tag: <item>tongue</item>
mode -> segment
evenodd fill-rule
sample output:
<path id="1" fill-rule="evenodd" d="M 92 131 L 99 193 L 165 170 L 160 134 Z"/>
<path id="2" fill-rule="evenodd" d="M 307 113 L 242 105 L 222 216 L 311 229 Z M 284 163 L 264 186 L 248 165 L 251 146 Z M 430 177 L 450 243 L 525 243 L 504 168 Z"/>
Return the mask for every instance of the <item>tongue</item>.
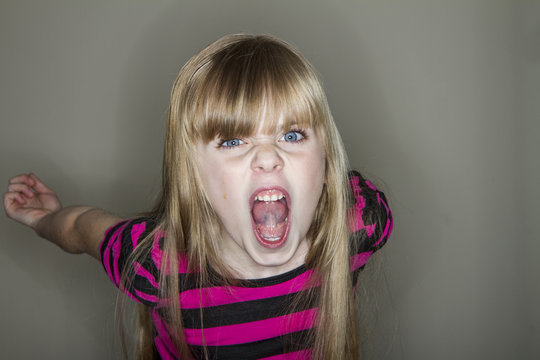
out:
<path id="1" fill-rule="evenodd" d="M 267 202 L 261 201 L 257 201 L 254 205 L 252 213 L 254 221 L 257 225 L 257 229 L 262 237 L 266 239 L 273 239 L 280 238 L 283 234 L 285 230 L 285 221 L 287 217 L 287 208 L 283 201 L 273 201 Z"/>

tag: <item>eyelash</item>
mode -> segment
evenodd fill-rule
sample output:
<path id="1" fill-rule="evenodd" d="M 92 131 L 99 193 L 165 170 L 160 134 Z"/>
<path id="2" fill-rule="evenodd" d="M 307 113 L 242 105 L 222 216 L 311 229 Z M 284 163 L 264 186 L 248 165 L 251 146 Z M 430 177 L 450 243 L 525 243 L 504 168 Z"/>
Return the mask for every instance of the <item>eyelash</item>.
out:
<path id="1" fill-rule="evenodd" d="M 288 143 L 298 144 L 304 141 L 308 138 L 305 130 L 301 129 L 292 129 L 287 132 L 278 140 L 283 141 L 284 141 Z M 219 140 L 218 144 L 218 148 L 223 149 L 230 150 L 235 148 L 241 145 L 245 144 L 245 141 L 238 138 L 231 138 L 233 139 L 229 139 Z M 301 139 L 296 140 L 292 141 L 287 141 L 285 140 L 285 136 L 290 133 L 296 133 L 300 135 Z M 225 145 L 226 143 L 231 141 L 235 141 L 239 142 L 235 145 L 228 145 L 230 146 Z"/>
<path id="2" fill-rule="evenodd" d="M 246 143 L 242 140 L 237 138 L 233 138 L 233 139 L 220 140 L 218 144 L 218 147 L 222 149 L 227 149 L 229 150 L 239 146 L 240 145 L 244 144 Z M 235 141 L 240 142 L 236 145 L 231 145 L 227 146 L 224 144 L 231 141 Z"/>
<path id="3" fill-rule="evenodd" d="M 297 140 L 291 141 L 282 140 L 284 141 L 295 144 L 301 143 L 307 139 L 307 135 L 305 131 L 302 129 L 292 129 L 285 133 L 280 139 L 280 140 L 285 138 L 286 135 L 290 133 L 296 133 L 300 134 L 302 138 Z"/>

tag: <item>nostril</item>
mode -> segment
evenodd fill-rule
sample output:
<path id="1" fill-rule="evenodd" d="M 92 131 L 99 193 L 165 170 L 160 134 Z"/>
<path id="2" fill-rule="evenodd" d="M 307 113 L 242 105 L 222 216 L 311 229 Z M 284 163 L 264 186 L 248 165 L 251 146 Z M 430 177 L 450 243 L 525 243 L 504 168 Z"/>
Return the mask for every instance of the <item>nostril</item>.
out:
<path id="1" fill-rule="evenodd" d="M 282 167 L 279 165 L 270 165 L 270 166 L 262 164 L 264 165 L 255 166 L 254 170 L 260 172 L 269 172 L 280 171 Z"/>
<path id="2" fill-rule="evenodd" d="M 257 170 L 266 171 L 277 170 L 281 169 L 281 165 L 279 164 L 270 165 L 264 164 L 260 164 L 255 167 Z"/>
<path id="3" fill-rule="evenodd" d="M 252 164 L 252 169 L 260 171 L 275 171 L 281 169 L 283 165 L 283 160 L 278 152 L 274 147 L 269 145 L 270 146 L 263 146 L 255 153 Z"/>

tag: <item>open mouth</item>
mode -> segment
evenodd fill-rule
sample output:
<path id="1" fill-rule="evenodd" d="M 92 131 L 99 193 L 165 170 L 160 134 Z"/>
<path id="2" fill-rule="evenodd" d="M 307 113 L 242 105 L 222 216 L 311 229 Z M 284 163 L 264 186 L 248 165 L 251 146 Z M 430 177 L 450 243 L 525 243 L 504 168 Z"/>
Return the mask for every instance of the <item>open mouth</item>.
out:
<path id="1" fill-rule="evenodd" d="M 284 244 L 287 238 L 289 229 L 289 221 L 288 217 L 289 213 L 288 199 L 288 195 L 286 191 L 278 187 L 259 189 L 251 196 L 251 213 L 253 230 L 260 244 L 268 248 L 277 248 Z"/>

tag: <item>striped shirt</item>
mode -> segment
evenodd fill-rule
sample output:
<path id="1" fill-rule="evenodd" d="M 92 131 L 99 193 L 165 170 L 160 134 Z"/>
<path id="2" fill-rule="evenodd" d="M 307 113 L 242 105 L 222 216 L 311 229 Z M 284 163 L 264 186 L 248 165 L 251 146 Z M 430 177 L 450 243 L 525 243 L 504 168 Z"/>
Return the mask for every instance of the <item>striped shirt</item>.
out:
<path id="1" fill-rule="evenodd" d="M 196 357 L 202 353 L 204 340 L 210 359 L 307 359 L 311 356 L 309 346 L 302 341 L 307 333 L 313 329 L 317 308 L 314 302 L 303 304 L 291 313 L 290 306 L 295 296 L 306 288 L 313 271 L 304 265 L 285 273 L 267 278 L 243 281 L 237 286 L 210 286 L 200 288 L 197 284 L 197 276 L 188 270 L 186 256 L 179 254 L 180 303 L 186 341 Z M 163 232 L 159 232 L 154 236 L 152 248 L 147 258 L 134 263 L 134 276 L 127 286 L 121 286 L 122 270 L 128 258 L 140 241 L 146 237 L 155 227 L 155 222 L 149 218 L 138 218 L 120 222 L 107 231 L 100 249 L 101 259 L 106 272 L 113 282 L 134 300 L 150 307 L 157 336 L 153 339 L 157 350 L 162 359 L 175 359 L 179 357 L 168 334 L 167 324 L 161 316 L 165 303 L 159 296 L 159 279 L 161 267 Z M 392 216 L 384 195 L 356 172 L 351 172 L 350 183 L 356 204 L 350 209 L 349 226 L 351 233 L 351 251 L 350 264 L 354 283 L 370 256 L 384 245 L 392 229 Z M 201 307 L 204 320 L 204 325 L 201 320 Z"/>

